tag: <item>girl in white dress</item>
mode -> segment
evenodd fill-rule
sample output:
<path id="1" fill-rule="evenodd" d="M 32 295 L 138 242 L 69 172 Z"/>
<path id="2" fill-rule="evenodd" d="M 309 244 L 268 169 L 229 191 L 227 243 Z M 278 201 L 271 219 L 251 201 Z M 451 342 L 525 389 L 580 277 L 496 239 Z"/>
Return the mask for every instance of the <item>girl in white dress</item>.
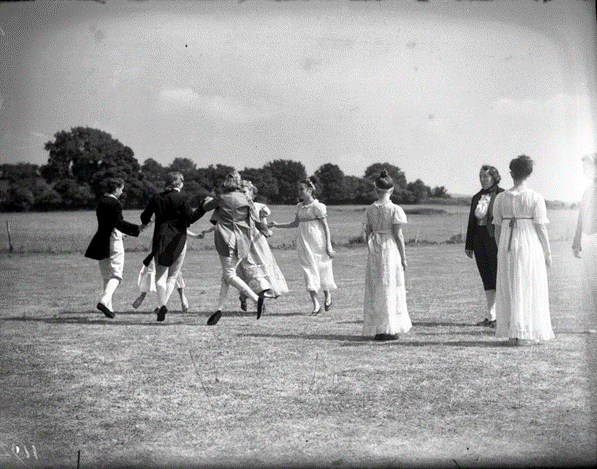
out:
<path id="1" fill-rule="evenodd" d="M 296 244 L 299 263 L 303 271 L 307 290 L 313 303 L 313 309 L 310 315 L 318 315 L 322 309 L 317 296 L 320 289 L 324 291 L 324 311 L 329 311 L 332 305 L 331 291 L 337 289 L 333 276 L 332 261 L 335 253 L 332 247 L 329 226 L 326 219 L 327 213 L 326 206 L 322 203 L 315 199 L 313 195 L 316 189 L 314 178 L 312 177 L 299 182 L 299 197 L 302 202 L 298 204 L 294 221 L 284 224 L 280 224 L 272 221 L 269 226 L 280 228 L 298 228 Z"/>
<path id="2" fill-rule="evenodd" d="M 412 324 L 407 310 L 404 271 L 407 265 L 402 225 L 407 223 L 406 215 L 402 208 L 392 203 L 390 197 L 394 189 L 393 182 L 385 170 L 382 170 L 380 176 L 375 182 L 375 187 L 378 198 L 365 212 L 363 221 L 368 254 L 365 283 L 363 332 L 364 336 L 374 336 L 376 340 L 394 340 L 398 338 L 398 333 L 406 333 L 411 329 Z"/>
<path id="3" fill-rule="evenodd" d="M 551 252 L 546 227 L 548 221 L 545 201 L 541 195 L 527 187 L 526 181 L 532 172 L 533 162 L 528 156 L 522 155 L 510 161 L 510 169 L 514 184 L 512 188 L 497 195 L 494 204 L 494 214 L 495 234 L 498 245 L 498 263 L 496 293 L 496 337 L 509 337 L 511 345 L 530 345 L 542 340 L 549 340 L 554 337 L 550 317 L 547 274 L 546 268 L 551 266 Z"/>
<path id="4" fill-rule="evenodd" d="M 272 253 L 267 240 L 256 228 L 252 232 L 251 246 L 246 262 L 242 262 L 237 269 L 238 274 L 253 290 L 257 292 L 268 289 L 268 296 L 275 298 L 289 291 L 284 277 Z M 267 224 L 267 217 L 271 215 L 271 211 L 266 205 L 253 200 L 257 192 L 257 188 L 249 180 L 242 180 L 242 189 L 249 201 L 253 203 L 255 210 L 259 217 L 262 223 Z M 241 292 L 239 296 L 242 310 L 247 311 L 246 296 Z"/>

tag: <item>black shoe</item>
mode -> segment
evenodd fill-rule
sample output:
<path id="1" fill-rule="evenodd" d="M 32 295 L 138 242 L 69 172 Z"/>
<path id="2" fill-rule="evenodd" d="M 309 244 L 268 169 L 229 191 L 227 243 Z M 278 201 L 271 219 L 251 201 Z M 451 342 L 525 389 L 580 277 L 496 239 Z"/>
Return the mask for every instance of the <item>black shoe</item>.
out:
<path id="1" fill-rule="evenodd" d="M 157 314 L 157 321 L 159 322 L 163 322 L 165 319 L 167 311 L 168 311 L 166 306 L 164 304 L 159 310 Z"/>
<path id="2" fill-rule="evenodd" d="M 326 312 L 330 310 L 332 306 L 333 303 L 331 299 L 329 303 L 324 303 L 324 308 Z"/>
<path id="3" fill-rule="evenodd" d="M 257 309 L 257 319 L 261 319 L 260 318 L 264 310 L 264 302 L 265 294 L 270 290 L 268 289 L 260 292 L 258 296 Z"/>
<path id="4" fill-rule="evenodd" d="M 375 336 L 375 340 L 384 341 L 396 340 L 399 338 L 398 334 L 378 334 Z"/>
<path id="5" fill-rule="evenodd" d="M 310 315 L 311 316 L 316 316 L 320 314 L 321 312 L 321 307 L 320 307 L 316 310 L 311 312 Z"/>
<path id="6" fill-rule="evenodd" d="M 220 310 L 218 310 L 208 319 L 207 324 L 208 325 L 216 325 L 220 319 L 222 315 L 222 311 Z"/>
<path id="7" fill-rule="evenodd" d="M 245 297 L 239 297 L 240 302 L 240 306 L 241 310 L 246 312 L 247 310 L 247 301 Z"/>
<path id="8" fill-rule="evenodd" d="M 490 320 L 488 323 L 488 327 L 492 328 L 496 328 L 496 324 L 497 324 L 496 320 Z"/>
<path id="9" fill-rule="evenodd" d="M 106 306 L 100 302 L 98 302 L 97 307 L 101 312 L 103 312 L 106 317 L 111 318 L 115 318 L 115 313 L 112 311 Z"/>
<path id="10" fill-rule="evenodd" d="M 477 323 L 476 322 L 476 326 L 489 326 L 490 324 L 490 320 L 488 318 L 484 318 L 484 320 Z"/>

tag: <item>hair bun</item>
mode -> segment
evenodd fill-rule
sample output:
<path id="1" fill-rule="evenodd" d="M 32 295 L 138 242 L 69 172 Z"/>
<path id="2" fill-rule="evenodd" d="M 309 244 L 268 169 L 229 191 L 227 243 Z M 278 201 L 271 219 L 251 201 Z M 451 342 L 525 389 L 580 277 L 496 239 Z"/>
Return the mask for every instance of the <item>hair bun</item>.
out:
<path id="1" fill-rule="evenodd" d="M 384 178 L 388 177 L 388 174 L 386 170 L 384 169 L 382 169 L 380 173 L 380 178 Z"/>

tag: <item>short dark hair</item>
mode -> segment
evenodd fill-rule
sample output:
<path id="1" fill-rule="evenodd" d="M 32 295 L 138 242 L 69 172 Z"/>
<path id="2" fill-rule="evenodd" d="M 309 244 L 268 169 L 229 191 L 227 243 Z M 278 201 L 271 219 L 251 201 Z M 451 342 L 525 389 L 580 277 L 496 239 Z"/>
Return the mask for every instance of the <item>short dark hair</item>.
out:
<path id="1" fill-rule="evenodd" d="M 481 168 L 480 172 L 486 172 L 493 178 L 494 182 L 496 185 L 501 181 L 501 177 L 498 170 L 494 166 L 488 165 L 483 165 Z"/>
<path id="2" fill-rule="evenodd" d="M 528 156 L 523 154 L 511 160 L 509 167 L 513 178 L 517 180 L 527 178 L 532 173 L 533 169 L 533 160 Z"/>
<path id="3" fill-rule="evenodd" d="M 103 183 L 104 190 L 106 193 L 113 194 L 116 190 L 117 189 L 124 186 L 124 181 L 122 178 L 114 177 L 110 177 L 103 180 L 102 185 Z"/>
<path id="4" fill-rule="evenodd" d="M 316 176 L 315 177 L 314 175 L 300 181 L 299 180 L 299 184 L 303 184 L 307 187 L 311 189 L 314 194 L 318 192 L 319 188 L 318 184 L 319 182 Z"/>
<path id="5" fill-rule="evenodd" d="M 167 188 L 170 188 L 177 187 L 184 182 L 184 178 L 182 174 L 179 172 L 170 172 L 166 174 L 165 179 L 165 184 Z"/>
<path id="6" fill-rule="evenodd" d="M 388 190 L 394 188 L 394 184 L 393 180 L 385 169 L 382 169 L 380 173 L 378 178 L 375 181 L 375 187 L 382 190 Z"/>

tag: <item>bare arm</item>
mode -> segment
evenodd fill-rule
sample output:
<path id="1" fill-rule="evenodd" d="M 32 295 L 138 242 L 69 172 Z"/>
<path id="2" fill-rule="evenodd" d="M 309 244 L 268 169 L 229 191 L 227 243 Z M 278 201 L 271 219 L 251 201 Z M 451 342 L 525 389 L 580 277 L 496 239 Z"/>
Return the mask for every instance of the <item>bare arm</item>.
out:
<path id="1" fill-rule="evenodd" d="M 396 241 L 399 252 L 401 257 L 401 261 L 403 269 L 406 270 L 407 264 L 405 253 L 405 245 L 403 233 L 402 229 L 402 225 L 398 224 L 394 224 L 392 227 L 393 234 Z"/>
<path id="2" fill-rule="evenodd" d="M 370 226 L 368 223 L 364 223 L 363 225 L 362 232 L 363 240 L 365 244 L 367 244 L 369 237 L 372 231 Z"/>
<path id="3" fill-rule="evenodd" d="M 573 242 L 572 247 L 575 257 L 579 258 L 581 257 L 580 253 L 582 250 L 581 242 L 582 236 L 582 205 L 579 212 L 577 224 L 576 231 Z"/>
<path id="4" fill-rule="evenodd" d="M 538 236 L 544 252 L 545 260 L 547 266 L 551 267 L 552 263 L 551 252 L 550 247 L 547 230 L 546 226 L 543 224 L 535 223 L 534 226 Z"/>
<path id="5" fill-rule="evenodd" d="M 267 225 L 271 227 L 282 228 L 295 228 L 299 226 L 299 217 L 297 213 L 293 222 L 282 224 L 272 221 Z"/>
<path id="6" fill-rule="evenodd" d="M 331 236 L 328 223 L 326 218 L 325 218 L 318 219 L 322 225 L 324 229 L 325 238 L 326 246 L 326 251 L 329 257 L 333 258 L 335 255 L 331 242 Z"/>

